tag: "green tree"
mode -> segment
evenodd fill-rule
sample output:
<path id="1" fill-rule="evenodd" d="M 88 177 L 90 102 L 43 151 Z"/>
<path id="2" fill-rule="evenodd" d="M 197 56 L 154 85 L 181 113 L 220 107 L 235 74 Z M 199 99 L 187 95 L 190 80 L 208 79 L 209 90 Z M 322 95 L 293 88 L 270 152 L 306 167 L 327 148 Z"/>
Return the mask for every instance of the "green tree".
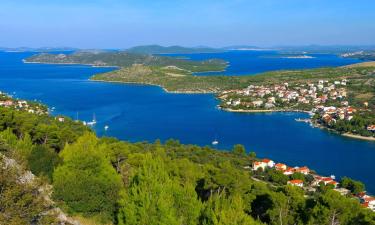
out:
<path id="1" fill-rule="evenodd" d="M 61 160 L 57 153 L 52 149 L 45 145 L 38 145 L 33 148 L 33 149 L 29 157 L 28 158 L 28 165 L 30 169 L 35 175 L 40 176 L 45 176 L 50 181 L 52 181 L 52 175 L 56 166 L 61 162 Z"/>
<path id="2" fill-rule="evenodd" d="M 234 197 L 226 198 L 224 193 L 220 193 L 215 195 L 210 198 L 208 202 L 206 202 L 200 220 L 200 224 L 205 225 L 255 225 L 260 223 L 255 221 L 251 216 L 247 215 L 244 211 L 244 203 L 242 197 L 238 195 L 232 196 Z"/>
<path id="3" fill-rule="evenodd" d="M 174 179 L 168 175 L 166 166 L 163 160 L 160 156 L 152 156 L 149 152 L 143 156 L 143 163 L 132 179 L 128 188 L 122 195 L 119 205 L 119 212 L 117 216 L 117 220 L 120 225 L 124 224 L 128 225 L 137 224 L 143 225 L 164 224 L 191 224 L 189 225 L 197 224 L 201 207 L 201 203 L 197 198 L 193 185 L 189 184 L 182 186 L 178 180 Z"/>
<path id="4" fill-rule="evenodd" d="M 354 194 L 358 194 L 364 191 L 365 191 L 365 186 L 362 182 L 358 181 L 356 181 L 347 177 L 343 177 L 341 180 L 341 186 L 348 189 Z"/>
<path id="5" fill-rule="evenodd" d="M 79 138 L 75 144 L 67 145 L 60 154 L 63 160 L 63 164 L 56 168 L 53 175 L 54 193 L 54 198 L 65 202 L 66 204 L 73 212 L 82 213 L 86 215 L 97 215 L 106 220 L 112 218 L 119 192 L 122 185 L 121 178 L 115 171 L 105 153 L 106 149 L 106 145 L 98 145 L 98 141 L 94 134 L 87 133 Z"/>
<path id="6" fill-rule="evenodd" d="M 240 144 L 236 144 L 235 146 L 234 144 L 233 150 L 232 150 L 234 154 L 241 155 L 241 156 L 245 156 L 246 154 L 246 150 L 244 146 Z"/>
<path id="7" fill-rule="evenodd" d="M 250 156 L 248 157 L 255 158 L 256 158 L 256 152 L 252 151 L 251 152 L 250 151 L 248 155 Z"/>

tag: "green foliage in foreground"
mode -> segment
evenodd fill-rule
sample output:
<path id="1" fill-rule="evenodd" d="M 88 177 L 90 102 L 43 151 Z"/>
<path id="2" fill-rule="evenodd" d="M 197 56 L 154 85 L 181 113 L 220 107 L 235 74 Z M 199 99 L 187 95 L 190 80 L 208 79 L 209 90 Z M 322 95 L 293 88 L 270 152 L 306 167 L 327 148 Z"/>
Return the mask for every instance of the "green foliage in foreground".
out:
<path id="1" fill-rule="evenodd" d="M 0 116 L 0 150 L 4 155 L 20 157 L 23 166 L 32 170 L 41 175 L 53 174 L 52 184 L 54 192 L 53 196 L 60 206 L 72 214 L 95 218 L 104 223 L 125 224 L 195 224 L 210 225 L 241 224 L 245 225 L 260 224 L 314 224 L 371 225 L 375 224 L 375 216 L 373 212 L 362 208 L 357 200 L 343 196 L 330 189 L 319 189 L 316 193 L 309 195 L 299 188 L 285 185 L 281 174 L 270 174 L 269 183 L 254 180 L 252 172 L 243 168 L 250 165 L 254 158 L 243 154 L 242 146 L 235 147 L 236 151 L 232 152 L 214 150 L 208 147 L 200 147 L 193 145 L 182 145 L 177 141 L 172 140 L 162 144 L 158 141 L 154 143 L 131 143 L 119 141 L 113 138 L 98 138 L 92 133 L 83 132 L 84 128 L 73 122 L 68 121 L 65 125 L 57 124 L 53 118 L 28 116 L 21 117 L 22 113 L 4 110 Z M 44 210 L 43 202 L 39 202 L 36 192 L 24 186 L 17 187 L 16 176 L 10 184 L 7 174 L 0 174 L 0 219 L 14 218 L 14 224 L 31 224 Z M 4 115 L 10 114 L 23 119 L 22 124 L 33 124 L 33 120 L 44 121 L 47 130 L 53 129 L 56 134 L 54 142 L 40 142 L 33 131 L 38 124 L 26 127 Z M 55 143 L 60 143 L 64 140 L 71 140 L 61 148 L 54 148 Z M 62 135 L 60 129 L 68 130 L 71 136 Z M 40 224 L 51 224 L 40 220 Z M 28 215 L 23 217 L 16 215 Z"/>
<path id="2" fill-rule="evenodd" d="M 92 134 L 86 134 L 78 139 L 77 142 L 71 145 L 68 144 L 60 154 L 63 160 L 62 165 L 57 167 L 53 175 L 54 194 L 54 198 L 59 201 L 63 201 L 73 212 L 82 213 L 86 215 L 93 215 L 97 214 L 108 219 L 112 218 L 119 192 L 122 185 L 121 178 L 116 172 L 105 155 L 105 145 L 98 145 L 98 139 Z"/>

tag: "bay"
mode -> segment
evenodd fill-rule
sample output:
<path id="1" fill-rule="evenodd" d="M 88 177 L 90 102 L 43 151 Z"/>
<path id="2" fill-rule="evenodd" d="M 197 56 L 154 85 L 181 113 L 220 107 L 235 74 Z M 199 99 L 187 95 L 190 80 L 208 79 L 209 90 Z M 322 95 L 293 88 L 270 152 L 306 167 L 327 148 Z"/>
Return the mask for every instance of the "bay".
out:
<path id="1" fill-rule="evenodd" d="M 53 115 L 61 114 L 76 118 L 78 112 L 79 119 L 88 121 L 92 119 L 94 112 L 98 122 L 95 129 L 99 136 L 106 135 L 129 141 L 154 141 L 158 139 L 164 141 L 170 138 L 178 139 L 183 143 L 197 144 L 202 146 L 209 145 L 216 137 L 219 142 L 218 149 L 230 149 L 236 143 L 244 144 L 248 151 L 256 151 L 259 157 L 266 157 L 295 166 L 301 166 L 306 165 L 324 175 L 348 176 L 363 181 L 371 193 L 375 193 L 375 175 L 373 165 L 375 157 L 375 143 L 347 138 L 316 128 L 311 128 L 308 124 L 296 122 L 294 118 L 304 118 L 308 115 L 301 113 L 274 113 L 242 114 L 222 111 L 216 108 L 217 102 L 213 95 L 205 94 L 171 94 L 164 92 L 161 88 L 152 86 L 104 83 L 89 81 L 88 78 L 94 74 L 112 70 L 112 68 L 94 68 L 89 66 L 75 65 L 58 65 L 24 64 L 21 60 L 34 53 L 8 53 L 0 52 L 0 90 L 5 91 L 17 97 L 31 100 L 35 99 L 55 108 Z M 238 74 L 255 73 L 259 70 L 250 65 L 246 64 Z M 337 56 L 334 63 L 329 66 L 335 66 L 349 64 L 353 61 L 341 61 Z M 238 63 L 234 57 L 231 62 L 231 66 Z M 290 69 L 290 64 L 286 64 L 284 69 Z M 316 64 L 312 63 L 308 68 L 314 68 Z M 103 130 L 105 125 L 109 126 L 108 131 Z M 269 70 L 276 69 L 272 66 Z M 262 56 L 256 60 L 262 60 Z"/>

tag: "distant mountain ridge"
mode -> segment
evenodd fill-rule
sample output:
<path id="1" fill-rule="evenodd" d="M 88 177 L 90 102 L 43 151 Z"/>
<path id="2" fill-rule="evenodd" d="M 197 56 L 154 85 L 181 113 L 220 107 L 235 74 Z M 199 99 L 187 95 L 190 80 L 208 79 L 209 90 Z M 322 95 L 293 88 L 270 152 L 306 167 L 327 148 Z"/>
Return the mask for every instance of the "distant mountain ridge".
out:
<path id="1" fill-rule="evenodd" d="M 166 46 L 168 47 L 157 45 L 145 45 L 143 46 L 138 46 L 127 49 L 125 51 L 130 53 L 145 54 L 180 54 L 201 53 L 214 53 L 226 51 L 223 49 L 214 48 L 206 47 L 192 47 L 172 46 Z"/>

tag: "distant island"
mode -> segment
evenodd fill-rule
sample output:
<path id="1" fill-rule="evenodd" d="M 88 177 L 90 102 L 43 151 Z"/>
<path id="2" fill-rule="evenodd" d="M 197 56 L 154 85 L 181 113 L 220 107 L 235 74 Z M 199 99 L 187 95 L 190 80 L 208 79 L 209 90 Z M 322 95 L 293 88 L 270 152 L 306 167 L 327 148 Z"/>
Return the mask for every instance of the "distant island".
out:
<path id="1" fill-rule="evenodd" d="M 113 67 L 129 67 L 136 64 L 141 64 L 147 66 L 154 66 L 158 67 L 167 66 L 174 66 L 190 72 L 224 71 L 228 64 L 224 60 L 218 59 L 214 59 L 202 61 L 194 61 L 163 56 L 131 53 L 122 51 L 78 51 L 70 54 L 57 54 L 43 53 L 32 56 L 24 60 L 25 63 L 36 63 L 59 64 L 80 64 L 104 67 L 108 66 Z"/>
<path id="2" fill-rule="evenodd" d="M 127 49 L 125 51 L 129 53 L 144 54 L 182 54 L 203 53 L 214 53 L 226 51 L 223 49 L 214 48 L 206 47 L 190 47 L 174 46 L 170 46 L 166 47 L 158 45 L 146 45 L 144 46 L 138 46 Z"/>

